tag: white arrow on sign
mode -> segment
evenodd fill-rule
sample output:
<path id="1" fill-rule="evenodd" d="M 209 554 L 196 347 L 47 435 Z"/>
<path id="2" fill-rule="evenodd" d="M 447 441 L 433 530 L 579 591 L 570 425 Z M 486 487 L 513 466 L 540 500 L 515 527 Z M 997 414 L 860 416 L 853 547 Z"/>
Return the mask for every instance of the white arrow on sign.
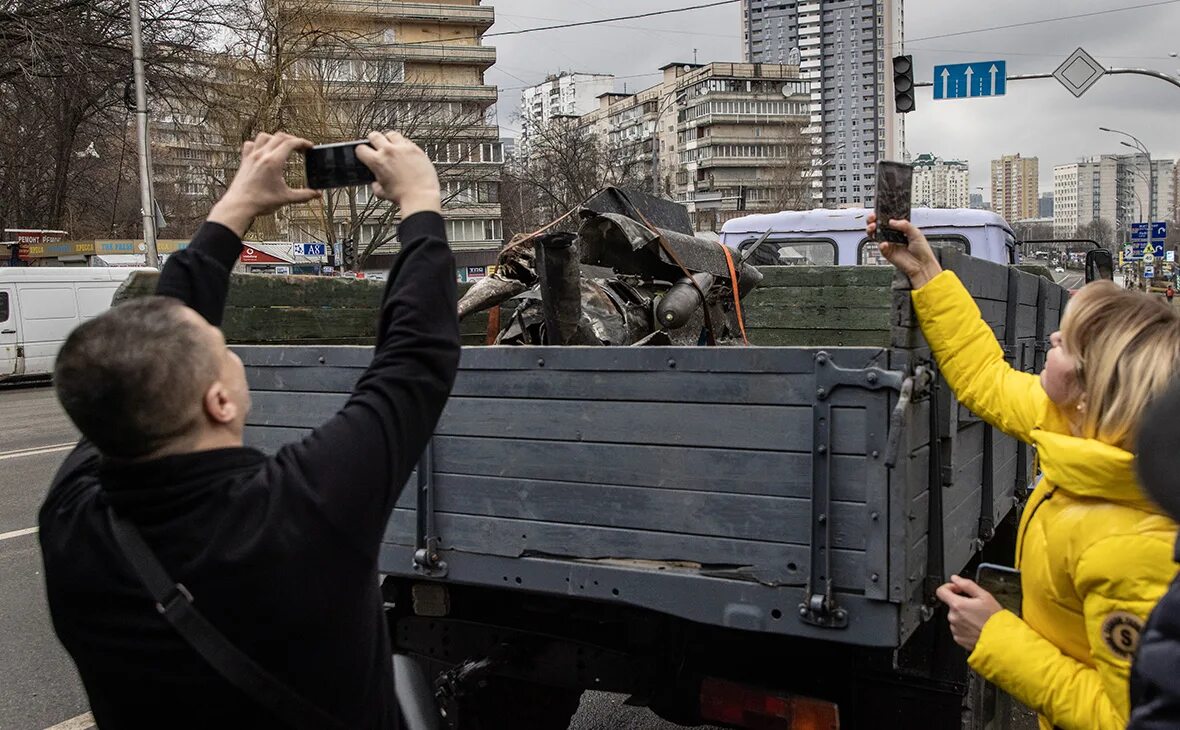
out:
<path id="1" fill-rule="evenodd" d="M 996 76 L 998 72 L 998 68 L 993 64 L 990 69 L 991 85 L 990 95 L 994 96 L 996 92 Z"/>
<path id="2" fill-rule="evenodd" d="M 972 96 L 972 80 L 974 73 L 972 66 L 968 66 L 965 72 L 966 82 L 966 95 L 968 98 Z"/>
<path id="3" fill-rule="evenodd" d="M 941 75 L 942 77 L 942 98 L 948 98 L 948 79 L 950 74 L 948 69 L 944 68 L 944 69 Z"/>

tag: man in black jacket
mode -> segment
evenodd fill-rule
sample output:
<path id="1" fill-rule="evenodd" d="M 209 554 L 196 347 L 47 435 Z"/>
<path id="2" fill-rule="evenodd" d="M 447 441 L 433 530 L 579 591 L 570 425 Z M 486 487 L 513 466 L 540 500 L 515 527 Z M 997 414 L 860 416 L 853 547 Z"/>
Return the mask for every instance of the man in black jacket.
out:
<path id="1" fill-rule="evenodd" d="M 1152 612 L 1143 633 L 1131 670 L 1130 690 L 1132 707 L 1128 730 L 1157 730 L 1180 728 L 1180 576 L 1178 576 Z M 1141 483 L 1154 500 L 1174 519 L 1180 520 L 1180 480 L 1178 476 L 1176 455 L 1180 449 L 1176 420 L 1180 410 L 1180 383 L 1176 383 L 1149 411 L 1140 427 L 1138 442 L 1138 469 Z M 1180 563 L 1180 540 L 1173 558 Z"/>
<path id="2" fill-rule="evenodd" d="M 247 656 L 345 728 L 389 728 L 397 725 L 387 631 L 383 620 L 376 565 L 379 543 L 396 499 L 436 425 L 453 383 L 459 350 L 453 258 L 446 243 L 437 175 L 423 152 L 398 134 L 372 134 L 357 155 L 375 174 L 374 193 L 401 206 L 401 249 L 386 286 L 374 358 L 342 410 L 310 435 L 268 457 L 241 444 L 250 401 L 244 368 L 219 331 L 231 268 L 241 252 L 241 239 L 254 217 L 316 197 L 315 191 L 289 189 L 282 176 L 290 154 L 311 144 L 285 134 L 263 135 L 244 145 L 241 170 L 186 249 L 171 256 L 161 274 L 156 296 L 124 304 L 77 328 L 62 349 L 54 377 L 60 401 L 85 438 L 62 464 L 39 515 L 49 606 L 57 634 L 77 665 L 100 728 L 272 728 L 284 723 L 216 673 L 163 618 L 113 538 L 108 509 L 136 526 L 172 578 L 187 587 L 196 609 Z"/>

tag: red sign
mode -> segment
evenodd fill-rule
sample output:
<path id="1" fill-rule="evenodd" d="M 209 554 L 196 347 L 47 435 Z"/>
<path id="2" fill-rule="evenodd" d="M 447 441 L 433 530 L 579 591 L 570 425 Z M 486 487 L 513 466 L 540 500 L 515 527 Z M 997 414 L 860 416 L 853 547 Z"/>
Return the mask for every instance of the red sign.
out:
<path id="1" fill-rule="evenodd" d="M 271 255 L 259 250 L 249 247 L 245 247 L 240 256 L 241 263 L 273 263 L 284 264 L 289 262 Z"/>
<path id="2" fill-rule="evenodd" d="M 48 243 L 59 243 L 64 237 L 67 232 L 58 230 L 32 229 L 4 229 L 5 237 L 13 237 L 18 245 L 18 255 L 21 260 L 28 260 L 30 245 Z"/>

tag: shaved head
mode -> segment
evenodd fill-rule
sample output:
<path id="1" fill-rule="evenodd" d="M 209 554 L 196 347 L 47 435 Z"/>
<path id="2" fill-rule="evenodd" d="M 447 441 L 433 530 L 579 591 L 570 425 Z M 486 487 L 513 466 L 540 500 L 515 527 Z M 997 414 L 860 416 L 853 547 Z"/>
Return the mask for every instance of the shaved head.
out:
<path id="1" fill-rule="evenodd" d="M 125 459 L 142 458 L 193 432 L 203 420 L 203 399 L 206 391 L 219 375 L 220 351 L 226 349 L 219 331 L 180 301 L 169 297 L 154 296 L 132 300 L 80 325 L 69 336 L 59 354 L 54 373 L 55 386 L 60 402 L 75 425 L 106 457 Z"/>

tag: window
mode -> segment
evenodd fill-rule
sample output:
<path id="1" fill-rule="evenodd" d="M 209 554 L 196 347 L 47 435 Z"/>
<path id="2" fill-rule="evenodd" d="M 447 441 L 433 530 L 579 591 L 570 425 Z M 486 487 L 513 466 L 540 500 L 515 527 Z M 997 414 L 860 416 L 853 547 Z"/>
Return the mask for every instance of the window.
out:
<path id="1" fill-rule="evenodd" d="M 815 265 L 835 265 L 837 258 L 837 245 L 834 240 L 826 238 L 769 238 L 757 244 L 760 237 L 751 237 L 740 243 L 737 249 L 744 255 L 752 245 L 758 244 L 758 248 L 749 258 L 749 263 L 756 265 L 783 265 L 792 266 Z"/>
<path id="2" fill-rule="evenodd" d="M 952 234 L 934 234 L 926 236 L 932 247 L 938 248 L 953 247 L 965 254 L 970 255 L 970 243 L 964 236 Z M 880 254 L 877 242 L 865 237 L 859 244 L 857 260 L 860 265 L 883 265 L 887 263 Z"/>
<path id="3" fill-rule="evenodd" d="M 0 322 L 6 322 L 9 318 L 10 315 L 9 292 L 0 292 Z"/>

